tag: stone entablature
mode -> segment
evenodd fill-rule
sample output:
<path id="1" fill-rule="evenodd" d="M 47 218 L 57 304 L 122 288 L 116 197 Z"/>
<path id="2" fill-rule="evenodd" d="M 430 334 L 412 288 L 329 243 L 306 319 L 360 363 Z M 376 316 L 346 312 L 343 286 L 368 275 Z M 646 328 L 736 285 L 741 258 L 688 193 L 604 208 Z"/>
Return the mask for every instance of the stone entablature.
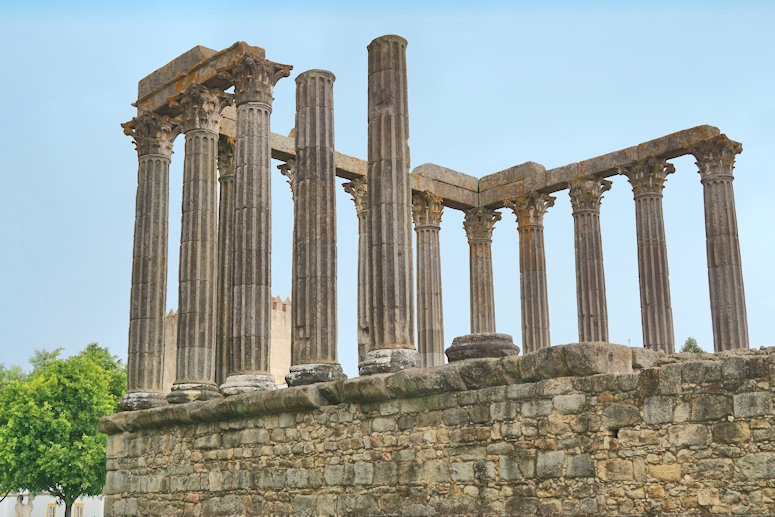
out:
<path id="1" fill-rule="evenodd" d="M 253 392 L 222 399 L 115 414 L 103 419 L 102 430 L 109 434 L 105 516 L 202 515 L 472 515 L 774 514 L 771 481 L 775 474 L 775 419 L 772 378 L 775 367 L 775 349 L 734 351 L 711 355 L 680 354 L 660 357 L 654 352 L 609 344 L 589 343 L 546 348 L 523 356 L 466 360 L 442 366 L 264 392 Z"/>

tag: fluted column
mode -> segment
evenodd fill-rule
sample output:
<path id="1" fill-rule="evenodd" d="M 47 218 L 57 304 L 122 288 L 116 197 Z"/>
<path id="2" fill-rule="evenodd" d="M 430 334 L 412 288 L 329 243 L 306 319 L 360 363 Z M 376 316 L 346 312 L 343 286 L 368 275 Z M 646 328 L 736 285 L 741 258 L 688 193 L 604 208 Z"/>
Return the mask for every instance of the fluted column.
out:
<path id="1" fill-rule="evenodd" d="M 662 204 L 662 193 L 667 175 L 675 171 L 675 167 L 664 160 L 652 158 L 636 163 L 622 171 L 632 184 L 635 206 L 639 277 L 643 340 L 644 347 L 670 354 L 674 353 L 674 336 L 666 240 Z"/>
<path id="2" fill-rule="evenodd" d="M 413 218 L 417 241 L 417 308 L 418 350 L 423 368 L 441 365 L 445 363 L 442 299 L 441 266 L 439 234 L 443 209 L 442 198 L 428 191 L 413 193 Z"/>
<path id="3" fill-rule="evenodd" d="M 464 226 L 469 242 L 470 294 L 470 312 L 471 334 L 455 337 L 446 352 L 449 362 L 472 358 L 495 357 L 519 354 L 519 347 L 513 344 L 513 339 L 510 335 L 496 332 L 491 243 L 495 223 L 501 219 L 501 213 L 483 206 L 467 210 L 464 221 Z"/>
<path id="4" fill-rule="evenodd" d="M 233 194 L 234 172 L 234 158 L 235 138 L 220 135 L 218 145 L 218 164 L 220 189 L 218 231 L 218 284 L 216 344 L 216 376 L 215 381 L 217 385 L 222 384 L 228 376 L 230 355 L 232 309 L 232 271 L 233 249 Z"/>
<path id="5" fill-rule="evenodd" d="M 345 191 L 351 195 L 355 204 L 358 221 L 359 238 L 358 243 L 357 290 L 357 327 L 358 363 L 362 362 L 366 354 L 370 349 L 369 316 L 370 291 L 369 282 L 369 270 L 368 225 L 367 182 L 365 176 L 343 184 Z"/>
<path id="6" fill-rule="evenodd" d="M 531 193 L 516 200 L 512 207 L 517 218 L 519 241 L 520 290 L 521 312 L 522 344 L 523 353 L 529 353 L 551 345 L 550 338 L 549 311 L 548 301 L 543 219 L 545 213 L 554 203 L 556 198 L 543 193 Z"/>
<path id="7" fill-rule="evenodd" d="M 578 310 L 579 342 L 598 341 L 608 342 L 607 309 L 601 232 L 600 227 L 600 205 L 603 193 L 611 189 L 611 181 L 599 179 L 576 179 L 569 184 L 569 192 L 573 210 L 576 269 L 577 309 Z"/>
<path id="8" fill-rule="evenodd" d="M 248 56 L 225 75 L 233 82 L 237 109 L 235 158 L 233 242 L 233 300 L 230 368 L 227 379 L 221 386 L 221 391 L 227 395 L 262 389 L 275 389 L 275 382 L 270 372 L 271 304 L 271 176 L 270 119 L 273 87 L 279 79 L 289 75 L 291 67 Z"/>
<path id="9" fill-rule="evenodd" d="M 133 138 L 138 152 L 138 179 L 134 233 L 127 368 L 127 393 L 119 404 L 122 410 L 142 409 L 166 404 L 163 379 L 164 365 L 164 318 L 166 310 L 169 191 L 169 169 L 173 141 L 181 129 L 167 117 L 149 113 L 140 116 L 123 125 L 125 133 Z"/>
<path id="10" fill-rule="evenodd" d="M 371 348 L 359 365 L 361 375 L 396 371 L 419 364 L 419 356 L 414 347 L 414 316 L 411 217 L 411 193 L 409 179 L 408 115 L 406 69 L 406 40 L 398 36 L 390 35 L 374 39 L 368 47 L 368 188 L 371 285 L 370 328 Z"/>
<path id="11" fill-rule="evenodd" d="M 471 333 L 496 333 L 495 317 L 492 262 L 491 246 L 494 224 L 501 219 L 501 213 L 491 209 L 479 207 L 466 212 L 464 224 L 469 244 L 470 290 L 470 323 Z"/>
<path id="12" fill-rule="evenodd" d="M 333 73 L 322 70 L 310 70 L 296 77 L 296 103 L 295 144 L 296 152 L 294 190 L 293 279 L 291 350 L 291 367 L 286 379 L 289 386 L 308 384 L 345 378 L 337 357 L 337 323 L 336 216 L 335 197 L 336 175 L 334 159 Z"/>
<path id="13" fill-rule="evenodd" d="M 217 160 L 218 132 L 222 106 L 220 92 L 195 84 L 180 99 L 185 137 L 179 278 L 179 299 L 176 380 L 167 398 L 169 402 L 180 403 L 220 396 L 215 381 L 215 369 L 217 257 Z"/>
<path id="14" fill-rule="evenodd" d="M 726 350 L 749 347 L 746 308 L 733 185 L 733 172 L 735 156 L 742 151 L 742 144 L 729 140 L 724 134 L 697 146 L 692 152 L 696 158 L 703 186 L 705 214 L 706 242 L 712 322 L 714 341 L 714 351 L 719 352 Z"/>

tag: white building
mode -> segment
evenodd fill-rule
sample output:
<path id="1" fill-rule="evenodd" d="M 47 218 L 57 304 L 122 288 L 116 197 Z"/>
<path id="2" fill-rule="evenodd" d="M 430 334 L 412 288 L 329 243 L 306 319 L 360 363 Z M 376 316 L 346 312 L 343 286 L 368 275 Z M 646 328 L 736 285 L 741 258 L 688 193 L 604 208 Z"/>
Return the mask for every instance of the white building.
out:
<path id="1" fill-rule="evenodd" d="M 57 504 L 55 498 L 47 494 L 41 494 L 31 499 L 27 494 L 22 495 L 23 501 L 19 504 L 19 495 L 11 493 L 0 503 L 0 517 L 65 517 L 65 504 Z M 72 517 L 103 517 L 103 497 L 81 497 L 73 504 Z"/>

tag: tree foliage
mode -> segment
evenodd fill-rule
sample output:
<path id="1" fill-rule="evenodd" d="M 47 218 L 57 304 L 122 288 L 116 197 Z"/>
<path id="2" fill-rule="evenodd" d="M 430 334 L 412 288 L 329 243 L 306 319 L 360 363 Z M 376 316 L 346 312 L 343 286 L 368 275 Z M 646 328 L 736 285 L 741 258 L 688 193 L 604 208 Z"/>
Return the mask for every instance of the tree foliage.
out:
<path id="1" fill-rule="evenodd" d="M 99 433 L 98 424 L 101 417 L 116 411 L 126 383 L 126 374 L 121 362 L 106 349 L 91 343 L 78 355 L 65 359 L 58 359 L 58 351 L 51 353 L 38 351 L 32 361 L 35 367 L 28 377 L 6 381 L 0 386 L 0 491 L 27 490 L 33 493 L 48 492 L 65 504 L 65 516 L 69 517 L 73 503 L 80 495 L 100 495 L 103 489 L 106 473 L 105 457 L 106 435 Z"/>
<path id="2" fill-rule="evenodd" d="M 691 337 L 688 337 L 680 351 L 682 353 L 706 353 L 698 344 L 695 338 Z"/>

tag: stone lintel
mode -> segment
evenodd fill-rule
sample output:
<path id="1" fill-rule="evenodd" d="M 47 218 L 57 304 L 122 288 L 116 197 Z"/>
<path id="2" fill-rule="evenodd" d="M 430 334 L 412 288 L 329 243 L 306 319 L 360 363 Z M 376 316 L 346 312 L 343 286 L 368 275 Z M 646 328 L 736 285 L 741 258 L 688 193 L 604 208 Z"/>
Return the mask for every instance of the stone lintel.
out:
<path id="1" fill-rule="evenodd" d="M 478 191 L 479 180 L 472 176 L 431 163 L 427 163 L 415 167 L 410 174 L 410 181 L 411 187 L 414 192 L 430 191 L 441 197 L 445 206 L 460 210 L 466 210 L 478 206 Z"/>
<path id="2" fill-rule="evenodd" d="M 236 66 L 244 57 L 249 56 L 257 60 L 266 60 L 264 48 L 249 45 L 244 42 L 237 42 L 228 48 L 207 56 L 209 49 L 196 47 L 145 78 L 139 84 L 139 95 L 135 105 L 140 113 L 152 111 L 157 113 L 175 115 L 181 109 L 175 106 L 172 102 L 192 84 L 201 84 L 211 88 L 227 89 L 232 85 L 223 72 Z M 198 53 L 203 58 L 185 69 L 184 65 L 189 65 Z"/>
<path id="3" fill-rule="evenodd" d="M 528 162 L 482 177 L 479 181 L 479 199 L 480 205 L 492 208 L 499 208 L 504 206 L 505 202 L 512 201 L 521 195 L 527 192 L 530 184 L 543 185 L 546 172 L 545 166 L 534 162 Z"/>

